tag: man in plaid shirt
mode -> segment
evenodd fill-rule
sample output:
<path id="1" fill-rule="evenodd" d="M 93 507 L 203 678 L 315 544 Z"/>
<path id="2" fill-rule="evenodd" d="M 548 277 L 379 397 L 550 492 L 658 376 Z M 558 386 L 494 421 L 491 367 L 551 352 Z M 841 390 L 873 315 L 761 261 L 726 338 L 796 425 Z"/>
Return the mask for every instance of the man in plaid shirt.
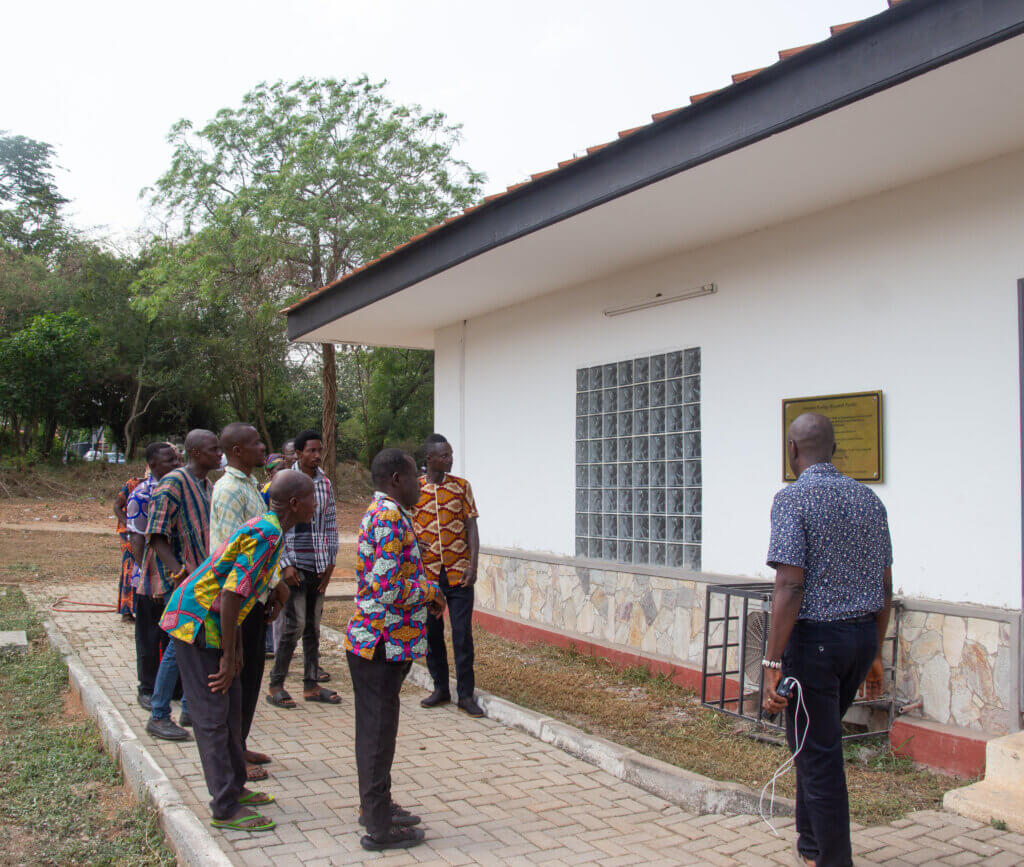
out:
<path id="1" fill-rule="evenodd" d="M 321 469 L 322 441 L 319 432 L 305 430 L 295 438 L 296 468 L 311 478 L 314 484 L 316 511 L 312 521 L 306 524 L 298 524 L 286 534 L 280 562 L 281 579 L 289 586 L 291 593 L 284 611 L 284 624 L 270 679 L 268 702 L 279 707 L 293 709 L 297 705 L 283 686 L 300 636 L 303 644 L 304 670 L 303 698 L 307 700 L 337 705 L 341 700 L 337 693 L 320 686 L 319 649 L 320 627 L 325 593 L 334 570 L 338 544 L 335 500 L 332 485 Z"/>

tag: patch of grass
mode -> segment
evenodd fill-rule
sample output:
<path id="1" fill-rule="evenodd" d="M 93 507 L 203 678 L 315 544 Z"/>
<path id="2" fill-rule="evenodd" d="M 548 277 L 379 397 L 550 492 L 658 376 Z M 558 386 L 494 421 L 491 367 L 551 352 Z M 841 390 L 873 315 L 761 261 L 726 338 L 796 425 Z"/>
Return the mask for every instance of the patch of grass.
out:
<path id="1" fill-rule="evenodd" d="M 696 694 L 641 666 L 619 671 L 605 661 L 579 652 L 575 647 L 565 650 L 544 644 L 522 645 L 476 630 L 476 683 L 484 690 L 672 764 L 720 780 L 737 782 L 758 791 L 788 756 L 788 750 L 743 736 L 749 727 L 743 722 L 702 707 Z M 867 762 L 858 759 L 852 745 L 846 771 L 853 819 L 862 824 L 886 823 L 915 810 L 939 808 L 944 791 L 963 784 L 962 780 L 925 771 L 891 754 L 885 741 L 875 742 Z M 351 613 L 351 605 L 329 603 L 324 612 L 325 622 L 343 628 Z M 776 792 L 789 798 L 795 794 L 795 778 L 792 771 L 780 780 Z"/>
<path id="2" fill-rule="evenodd" d="M 173 865 L 174 857 L 164 844 L 153 812 L 131 802 L 122 786 L 119 769 L 104 752 L 96 728 L 67 702 L 67 671 L 59 655 L 47 647 L 41 624 L 19 589 L 8 586 L 0 597 L 0 629 L 25 629 L 31 642 L 26 653 L 6 656 L 0 666 L 0 779 L 4 780 L 0 809 L 0 844 L 3 863 Z"/>
<path id="3" fill-rule="evenodd" d="M 990 822 L 991 827 L 998 831 L 1007 831 L 1008 829 L 1007 823 L 1003 820 L 992 818 Z"/>

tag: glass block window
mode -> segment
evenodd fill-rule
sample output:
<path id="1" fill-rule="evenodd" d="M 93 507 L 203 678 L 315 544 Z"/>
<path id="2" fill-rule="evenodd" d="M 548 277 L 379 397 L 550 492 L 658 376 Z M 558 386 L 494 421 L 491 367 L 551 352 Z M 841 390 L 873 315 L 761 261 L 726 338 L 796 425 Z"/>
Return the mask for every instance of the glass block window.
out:
<path id="1" fill-rule="evenodd" d="M 578 369 L 576 384 L 576 461 L 575 546 L 577 555 L 629 564 L 648 564 L 700 570 L 702 528 L 701 409 L 701 356 L 699 347 Z"/>

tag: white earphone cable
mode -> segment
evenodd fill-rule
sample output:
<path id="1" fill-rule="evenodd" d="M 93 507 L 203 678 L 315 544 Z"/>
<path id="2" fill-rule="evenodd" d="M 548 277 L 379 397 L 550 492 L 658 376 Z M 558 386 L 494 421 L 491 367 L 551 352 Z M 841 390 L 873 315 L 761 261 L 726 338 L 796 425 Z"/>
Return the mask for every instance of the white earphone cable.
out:
<path id="1" fill-rule="evenodd" d="M 796 711 L 794 715 L 794 739 L 797 745 L 796 749 L 793 753 L 777 770 L 763 788 L 759 799 L 758 810 L 760 816 L 776 836 L 781 836 L 770 821 L 773 817 L 776 782 L 794 765 L 796 758 L 803 748 L 809 727 L 809 714 L 804 701 L 800 682 L 793 678 L 797 704 Z M 768 815 L 766 816 L 763 808 L 765 797 L 770 786 L 771 791 Z M 801 737 L 799 723 L 801 710 L 803 711 L 805 723 Z"/>

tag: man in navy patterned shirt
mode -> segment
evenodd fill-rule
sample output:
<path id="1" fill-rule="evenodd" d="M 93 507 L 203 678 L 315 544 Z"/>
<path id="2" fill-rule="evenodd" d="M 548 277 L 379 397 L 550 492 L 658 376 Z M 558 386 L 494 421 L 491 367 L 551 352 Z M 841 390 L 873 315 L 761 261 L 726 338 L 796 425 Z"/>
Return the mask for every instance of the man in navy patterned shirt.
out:
<path id="1" fill-rule="evenodd" d="M 885 507 L 870 488 L 841 474 L 831 462 L 836 446 L 832 423 L 822 415 L 807 413 L 795 419 L 787 435 L 787 454 L 798 480 L 775 496 L 771 514 L 771 538 L 767 563 L 776 570 L 771 622 L 764 664 L 765 710 L 774 714 L 785 709 L 787 737 L 791 751 L 797 747 L 795 723 L 807 731 L 802 751 L 796 756 L 798 853 L 803 863 L 825 867 L 852 865 L 848 799 L 843 761 L 841 720 L 866 677 L 870 697 L 878 695 L 882 679 L 881 647 L 888 625 L 891 600 L 891 543 Z M 809 720 L 801 713 L 797 722 L 795 705 L 775 692 L 783 675 L 799 680 Z"/>

